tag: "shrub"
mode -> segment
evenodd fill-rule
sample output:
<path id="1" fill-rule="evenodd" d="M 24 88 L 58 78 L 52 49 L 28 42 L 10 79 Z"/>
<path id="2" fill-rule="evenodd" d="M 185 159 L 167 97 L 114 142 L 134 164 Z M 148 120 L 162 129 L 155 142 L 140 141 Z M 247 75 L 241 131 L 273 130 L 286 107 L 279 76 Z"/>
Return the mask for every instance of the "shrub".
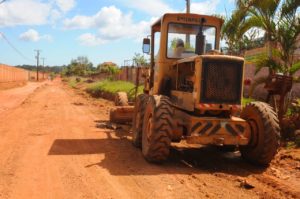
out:
<path id="1" fill-rule="evenodd" d="M 127 93 L 128 94 L 128 98 L 132 100 L 134 97 L 135 90 L 135 86 L 133 83 L 124 81 L 117 81 L 103 80 L 105 81 L 95 82 L 88 86 L 87 91 L 89 93 L 94 96 L 100 96 L 98 95 L 102 92 L 106 92 L 109 93 L 114 94 L 120 91 L 123 91 Z M 143 92 L 143 86 L 139 86 L 138 90 L 138 94 Z"/>

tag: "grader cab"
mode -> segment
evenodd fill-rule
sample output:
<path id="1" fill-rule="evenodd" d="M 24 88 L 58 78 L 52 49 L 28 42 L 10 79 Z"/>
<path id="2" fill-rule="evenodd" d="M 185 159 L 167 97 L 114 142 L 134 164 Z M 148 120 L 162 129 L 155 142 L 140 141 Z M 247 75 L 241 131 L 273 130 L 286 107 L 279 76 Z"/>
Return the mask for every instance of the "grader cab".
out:
<path id="1" fill-rule="evenodd" d="M 243 90 L 244 58 L 224 55 L 219 52 L 220 40 L 220 32 L 223 20 L 217 17 L 194 14 L 173 13 L 165 15 L 151 26 L 151 38 L 145 38 L 143 44 L 143 51 L 150 54 L 151 60 L 150 71 L 146 78 L 144 93 L 136 97 L 133 113 L 133 145 L 142 148 L 142 153 L 149 162 L 162 162 L 168 157 L 171 142 L 179 142 L 185 139 L 187 143 L 196 144 L 226 146 L 238 146 L 243 157 L 251 162 L 262 165 L 268 165 L 276 153 L 279 146 L 279 138 L 280 132 L 277 115 L 268 104 L 261 102 L 252 102 L 242 109 L 241 103 Z"/>

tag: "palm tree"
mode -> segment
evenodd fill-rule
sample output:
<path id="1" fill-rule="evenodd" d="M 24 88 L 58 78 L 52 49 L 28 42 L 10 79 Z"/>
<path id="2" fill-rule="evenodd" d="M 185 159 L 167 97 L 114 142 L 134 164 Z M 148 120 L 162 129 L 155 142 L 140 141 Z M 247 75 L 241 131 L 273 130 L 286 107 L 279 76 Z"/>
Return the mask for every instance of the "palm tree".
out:
<path id="1" fill-rule="evenodd" d="M 237 6 L 241 13 L 246 11 L 248 14 L 247 19 L 246 17 L 243 27 L 243 31 L 241 32 L 245 32 L 248 30 L 252 28 L 257 28 L 262 30 L 265 31 L 265 37 L 267 45 L 268 53 L 268 58 L 272 60 L 272 47 L 274 44 L 275 39 L 276 35 L 276 20 L 279 8 L 280 2 L 280 0 L 237 0 Z M 274 72 L 270 68 L 270 73 Z"/>
<path id="2" fill-rule="evenodd" d="M 241 27 L 244 29 L 239 32 L 245 32 L 253 28 L 258 28 L 265 31 L 265 37 L 267 45 L 267 55 L 257 57 L 254 62 L 257 68 L 257 72 L 263 67 L 269 67 L 269 76 L 275 72 L 281 72 L 286 75 L 292 77 L 300 68 L 300 62 L 294 64 L 293 55 L 296 49 L 295 43 L 300 32 L 300 22 L 299 15 L 296 14 L 300 4 L 300 0 L 237 0 L 236 5 L 240 12 L 247 12 L 244 23 Z M 260 83 L 265 83 L 268 78 L 261 77 L 254 82 L 253 86 L 257 85 Z M 279 107 L 280 107 L 279 113 L 283 114 L 283 102 L 284 97 L 282 97 Z"/>
<path id="3" fill-rule="evenodd" d="M 298 37 L 300 33 L 300 18 L 297 14 L 297 10 L 299 6 L 300 2 L 299 0 L 285 0 L 281 8 L 278 22 L 277 27 L 276 36 L 277 42 L 279 45 L 279 52 L 278 54 L 281 61 L 282 67 L 282 72 L 287 75 L 293 75 L 296 71 L 300 69 L 300 63 L 296 64 L 293 56 L 296 49 L 296 42 Z"/>
<path id="4" fill-rule="evenodd" d="M 236 9 L 230 17 L 226 17 L 221 31 L 221 38 L 225 40 L 227 45 L 228 45 L 228 50 L 229 54 L 235 54 L 239 55 L 241 52 L 241 46 L 243 38 L 244 32 L 242 32 L 246 13 Z"/>

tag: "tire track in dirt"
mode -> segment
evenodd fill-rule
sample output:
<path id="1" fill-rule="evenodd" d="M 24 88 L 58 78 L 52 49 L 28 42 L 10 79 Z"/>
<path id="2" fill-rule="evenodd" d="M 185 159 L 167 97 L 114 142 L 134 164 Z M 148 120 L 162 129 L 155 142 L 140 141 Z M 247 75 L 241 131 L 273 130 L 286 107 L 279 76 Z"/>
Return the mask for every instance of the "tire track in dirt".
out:
<path id="1" fill-rule="evenodd" d="M 173 152 L 176 154 L 176 158 L 188 167 L 192 167 L 207 170 L 218 177 L 226 179 L 237 183 L 240 187 L 244 182 L 249 183 L 254 186 L 254 190 L 263 198 L 300 198 L 300 191 L 299 183 L 290 183 L 285 180 L 279 178 L 266 172 L 272 169 L 276 166 L 271 164 L 269 168 L 260 168 L 247 163 L 243 161 L 240 157 L 239 153 L 223 153 L 219 152 L 214 148 L 208 147 L 207 149 L 203 148 L 203 151 L 200 151 L 203 158 L 199 159 L 199 152 L 196 156 L 192 151 L 188 150 L 183 150 L 179 148 L 175 147 Z M 297 180 L 297 175 L 295 172 L 294 176 Z M 207 160 L 207 162 L 202 162 L 203 159 Z M 214 157 L 214 158 L 207 157 L 209 156 Z M 184 143 L 183 146 L 187 146 Z M 205 150 L 207 154 L 205 156 Z"/>

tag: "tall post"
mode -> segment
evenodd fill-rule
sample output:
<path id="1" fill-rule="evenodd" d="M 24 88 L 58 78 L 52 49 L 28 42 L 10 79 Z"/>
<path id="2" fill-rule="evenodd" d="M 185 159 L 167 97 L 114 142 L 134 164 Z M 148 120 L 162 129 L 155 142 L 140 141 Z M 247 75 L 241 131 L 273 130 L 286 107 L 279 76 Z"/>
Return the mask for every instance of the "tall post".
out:
<path id="1" fill-rule="evenodd" d="M 190 34 L 186 34 L 186 42 L 185 40 L 186 47 L 188 47 L 189 49 L 190 45 Z M 186 13 L 189 14 L 190 12 L 190 0 L 186 0 Z"/>
<path id="2" fill-rule="evenodd" d="M 37 63 L 37 81 L 39 81 L 39 72 L 38 74 L 39 70 L 39 61 L 40 51 L 42 50 L 37 50 L 39 49 L 35 50 L 36 54 L 35 59 L 36 57 Z"/>
<path id="3" fill-rule="evenodd" d="M 44 57 L 40 59 L 44 60 L 43 61 L 43 81 L 45 77 L 44 78 L 45 70 L 45 65 L 44 64 L 45 58 Z"/>
<path id="4" fill-rule="evenodd" d="M 187 14 L 190 13 L 190 0 L 186 0 L 186 12 Z"/>

